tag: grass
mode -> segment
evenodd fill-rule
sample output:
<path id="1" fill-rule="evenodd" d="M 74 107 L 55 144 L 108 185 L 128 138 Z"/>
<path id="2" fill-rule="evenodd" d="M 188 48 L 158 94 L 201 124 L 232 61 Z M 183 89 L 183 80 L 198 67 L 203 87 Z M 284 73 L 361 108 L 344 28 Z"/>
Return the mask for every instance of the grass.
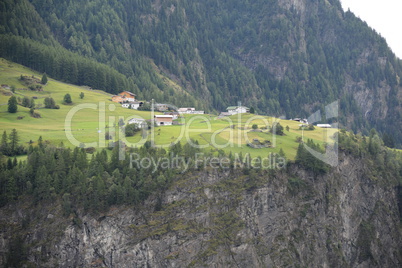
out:
<path id="1" fill-rule="evenodd" d="M 60 109 L 37 109 L 42 118 L 34 118 L 29 115 L 29 109 L 18 105 L 18 113 L 13 114 L 7 113 L 7 103 L 12 91 L 5 89 L 0 89 L 0 131 L 10 133 L 13 128 L 17 129 L 20 136 L 20 142 L 27 144 L 31 141 L 37 141 L 40 135 L 45 140 L 58 145 L 63 142 L 65 146 L 73 147 L 82 142 L 88 146 L 105 147 L 103 141 L 106 131 L 110 132 L 115 140 L 119 138 L 117 124 L 120 118 L 126 120 L 132 117 L 151 118 L 151 113 L 123 108 L 118 104 L 112 102 L 110 95 L 104 92 L 64 83 L 50 78 L 47 85 L 43 86 L 43 91 L 39 92 L 24 90 L 25 86 L 19 80 L 20 75 L 34 76 L 40 79 L 42 75 L 30 69 L 0 58 L 0 83 L 16 87 L 15 96 L 22 98 L 23 96 L 36 97 L 35 104 L 43 104 L 44 97 L 52 97 L 60 107 Z M 278 153 L 281 147 L 288 159 L 294 159 L 298 145 L 296 138 L 303 135 L 305 139 L 309 138 L 322 144 L 338 130 L 317 128 L 313 131 L 299 130 L 299 122 L 284 120 L 266 116 L 258 116 L 250 114 L 242 114 L 221 118 L 214 115 L 185 115 L 183 119 L 178 119 L 183 125 L 155 127 L 152 132 L 147 131 L 147 137 L 143 139 L 140 132 L 134 136 L 122 139 L 131 147 L 141 146 L 146 140 L 153 138 L 156 146 L 167 147 L 180 140 L 183 144 L 191 139 L 196 140 L 204 147 L 216 150 L 221 149 L 228 153 L 250 153 L 251 157 L 259 156 L 266 157 L 270 152 Z M 273 144 L 272 148 L 255 149 L 246 145 L 255 138 L 261 141 L 269 140 Z M 285 136 L 271 135 L 268 130 L 274 123 L 279 121 L 284 128 Z M 66 105 L 62 103 L 64 95 L 68 93 L 72 96 L 73 105 Z M 252 131 L 252 124 L 257 124 L 260 131 Z M 78 98 L 82 91 L 86 96 L 82 99 Z M 285 130 L 288 125 L 289 131 Z M 70 136 L 68 130 L 71 129 Z M 69 138 L 71 135 L 74 139 Z"/>
<path id="2" fill-rule="evenodd" d="M 69 141 L 65 133 L 66 125 L 66 119 L 72 108 L 77 107 L 83 107 L 74 114 L 71 119 L 71 127 L 73 136 L 81 142 L 97 142 L 99 135 L 105 135 L 98 132 L 102 125 L 98 122 L 104 118 L 106 127 L 116 125 L 120 117 L 126 119 L 132 116 L 150 119 L 150 113 L 127 109 L 121 107 L 117 104 L 110 101 L 110 95 L 104 92 L 93 90 L 89 90 L 85 87 L 81 87 L 63 83 L 49 78 L 48 84 L 44 86 L 42 92 L 36 92 L 29 90 L 23 90 L 26 86 L 19 81 L 20 74 L 41 78 L 41 74 L 35 72 L 23 66 L 0 59 L 0 83 L 16 87 L 15 95 L 17 98 L 26 96 L 31 97 L 37 97 L 35 104 L 43 104 L 44 97 L 52 97 L 61 109 L 36 109 L 42 118 L 34 118 L 29 115 L 29 109 L 18 105 L 18 112 L 14 114 L 7 113 L 7 103 L 10 96 L 0 94 L 0 130 L 10 132 L 13 128 L 17 128 L 21 141 L 25 143 L 31 140 L 36 141 L 41 135 L 44 140 L 48 140 L 56 144 L 62 142 L 69 146 Z M 68 93 L 72 96 L 73 105 L 63 105 L 64 94 Z M 78 98 L 82 91 L 85 95 L 83 99 Z M 134 141 L 136 138 L 128 139 Z M 18 120 L 19 117 L 23 119 Z"/>

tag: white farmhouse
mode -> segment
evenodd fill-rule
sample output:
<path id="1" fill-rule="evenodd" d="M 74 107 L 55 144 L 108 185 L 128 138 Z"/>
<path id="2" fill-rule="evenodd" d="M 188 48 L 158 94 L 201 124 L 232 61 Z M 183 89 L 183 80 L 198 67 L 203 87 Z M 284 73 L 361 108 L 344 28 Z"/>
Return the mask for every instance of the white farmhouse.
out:
<path id="1" fill-rule="evenodd" d="M 227 112 L 232 115 L 242 113 L 247 113 L 249 112 L 249 108 L 244 106 L 231 106 L 227 108 Z"/>
<path id="2" fill-rule="evenodd" d="M 144 119 L 140 118 L 133 118 L 127 121 L 129 122 L 126 123 L 131 124 L 137 124 L 139 128 L 142 128 L 146 126 L 147 125 Z"/>
<path id="3" fill-rule="evenodd" d="M 122 107 L 125 108 L 129 108 L 138 110 L 139 106 L 140 108 L 143 103 L 142 102 L 134 101 L 132 102 L 127 102 L 122 104 Z"/>
<path id="4" fill-rule="evenodd" d="M 317 124 L 317 127 L 324 128 L 331 128 L 333 127 L 329 124 Z"/>
<path id="5" fill-rule="evenodd" d="M 178 111 L 180 113 L 186 113 L 184 114 L 191 113 L 193 111 L 195 111 L 195 108 L 190 107 L 188 108 L 179 108 Z"/>

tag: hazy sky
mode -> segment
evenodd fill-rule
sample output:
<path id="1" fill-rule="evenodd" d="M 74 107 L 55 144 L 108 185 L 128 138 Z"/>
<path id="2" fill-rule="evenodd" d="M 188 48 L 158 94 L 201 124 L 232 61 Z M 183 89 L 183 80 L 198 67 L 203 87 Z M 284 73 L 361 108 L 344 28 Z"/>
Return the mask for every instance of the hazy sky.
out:
<path id="1" fill-rule="evenodd" d="M 367 22 L 368 25 L 373 28 L 384 37 L 394 53 L 402 60 L 402 0 L 340 0 L 345 11 L 349 9 L 358 17 Z"/>

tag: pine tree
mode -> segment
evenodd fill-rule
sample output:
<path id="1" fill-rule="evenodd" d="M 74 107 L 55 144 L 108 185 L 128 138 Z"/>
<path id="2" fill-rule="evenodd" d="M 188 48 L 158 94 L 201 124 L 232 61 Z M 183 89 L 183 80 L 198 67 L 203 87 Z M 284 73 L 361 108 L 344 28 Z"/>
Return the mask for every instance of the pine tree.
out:
<path id="1" fill-rule="evenodd" d="M 44 73 L 41 80 L 41 84 L 46 85 L 48 81 L 48 79 L 46 73 Z"/>
<path id="2" fill-rule="evenodd" d="M 18 109 L 17 102 L 17 100 L 15 96 L 14 96 L 10 97 L 10 98 L 8 102 L 8 112 L 11 113 L 16 113 Z"/>
<path id="3" fill-rule="evenodd" d="M 35 183 L 34 196 L 36 201 L 43 199 L 45 199 L 49 197 L 50 189 L 50 181 L 48 176 L 48 172 L 45 166 L 40 166 L 36 174 L 35 181 Z"/>
<path id="4" fill-rule="evenodd" d="M 9 136 L 9 144 L 10 154 L 12 155 L 16 155 L 18 152 L 18 147 L 19 137 L 17 132 L 16 129 L 13 129 Z"/>
<path id="5" fill-rule="evenodd" d="M 0 152 L 5 155 L 9 155 L 9 150 L 8 137 L 6 131 L 4 131 L 2 137 L 0 147 Z"/>

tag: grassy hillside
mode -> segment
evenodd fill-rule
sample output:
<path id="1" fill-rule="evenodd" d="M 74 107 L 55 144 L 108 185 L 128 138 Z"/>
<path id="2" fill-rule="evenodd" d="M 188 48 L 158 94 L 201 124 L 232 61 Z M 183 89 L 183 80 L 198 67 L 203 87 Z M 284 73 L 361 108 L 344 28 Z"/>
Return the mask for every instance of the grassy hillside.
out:
<path id="1" fill-rule="evenodd" d="M 11 131 L 11 129 L 16 128 L 20 134 L 21 142 L 26 143 L 31 140 L 35 141 L 41 136 L 45 139 L 57 144 L 62 142 L 67 146 L 69 145 L 65 132 L 65 120 L 70 110 L 78 105 L 97 105 L 100 109 L 83 109 L 78 111 L 72 119 L 72 130 L 75 137 L 83 142 L 90 142 L 97 141 L 99 124 L 99 117 L 103 112 L 108 124 L 110 119 L 116 118 L 116 124 L 120 116 L 125 119 L 131 116 L 136 115 L 145 119 L 150 119 L 150 113 L 126 109 L 114 104 L 110 99 L 110 95 L 102 91 L 90 90 L 84 87 L 80 87 L 56 81 L 50 78 L 47 85 L 43 86 L 43 91 L 40 92 L 23 89 L 27 87 L 19 81 L 20 75 L 34 76 L 40 79 L 42 75 L 20 65 L 0 59 L 0 83 L 16 87 L 15 96 L 22 98 L 25 96 L 30 97 L 36 96 L 35 105 L 41 104 L 43 108 L 43 102 L 45 97 L 52 97 L 61 109 L 47 109 L 41 108 L 36 111 L 40 113 L 41 118 L 34 118 L 30 116 L 28 108 L 18 106 L 18 112 L 14 114 L 7 113 L 7 102 L 10 97 L 11 91 L 2 89 L 0 97 L 0 120 L 1 130 Z M 63 102 L 64 95 L 68 93 L 72 96 L 73 105 L 64 105 Z M 78 98 L 82 91 L 85 95 L 83 99 Z M 101 109 L 103 102 L 105 105 L 105 109 Z"/>
<path id="2" fill-rule="evenodd" d="M 195 1 L 183 0 L 161 1 L 137 0 L 106 1 L 102 0 L 78 1 L 59 1 L 53 5 L 47 0 L 3 0 L 0 5 L 0 56 L 47 74 L 61 81 L 81 85 L 86 85 L 115 94 L 123 87 L 129 88 L 141 98 L 198 107 L 210 111 L 219 111 L 239 101 L 266 115 L 285 115 L 289 118 L 296 117 L 305 117 L 338 99 L 340 106 L 337 122 L 343 127 L 367 135 L 373 127 L 383 136 L 388 136 L 396 148 L 402 147 L 402 79 L 402 61 L 396 58 L 384 39 L 366 24 L 349 11 L 344 12 L 339 0 L 311 1 L 277 1 L 257 0 L 249 3 L 239 0 L 225 1 L 209 0 Z"/>
<path id="3" fill-rule="evenodd" d="M 11 89 L 2 87 L 0 97 L 0 131 L 10 133 L 13 128 L 17 129 L 20 136 L 20 143 L 27 144 L 31 141 L 36 142 L 41 135 L 44 140 L 59 145 L 62 141 L 65 146 L 71 147 L 75 145 L 69 138 L 67 129 L 71 125 L 71 133 L 76 140 L 83 143 L 92 143 L 102 141 L 106 131 L 117 133 L 112 138 L 117 141 L 119 129 L 117 125 L 120 118 L 126 121 L 129 117 L 151 118 L 151 113 L 123 108 L 111 101 L 110 95 L 103 92 L 64 83 L 50 79 L 41 92 L 29 90 L 19 79 L 21 75 L 39 78 L 43 75 L 19 65 L 0 58 L 0 84 L 15 88 L 15 97 L 36 97 L 35 102 L 36 106 L 43 106 L 44 97 L 52 97 L 60 107 L 60 109 L 48 109 L 40 108 L 35 110 L 40 114 L 41 118 L 34 118 L 30 116 L 29 109 L 19 105 L 17 113 L 13 114 L 7 113 L 7 102 L 12 94 Z M 184 144 L 191 139 L 196 140 L 205 148 L 216 150 L 222 149 L 226 152 L 236 152 L 249 153 L 253 156 L 261 156 L 265 157 L 271 152 L 278 153 L 281 147 L 289 159 L 294 159 L 298 145 L 296 139 L 304 134 L 304 138 L 310 138 L 319 143 L 329 142 L 328 137 L 335 133 L 336 129 L 318 129 L 311 131 L 303 131 L 299 129 L 299 122 L 249 114 L 235 115 L 229 117 L 219 118 L 215 115 L 185 115 L 180 121 L 181 125 L 157 127 L 144 133 L 139 132 L 133 137 L 123 138 L 130 147 L 140 146 L 147 140 L 154 139 L 156 146 L 168 147 L 173 143 L 180 141 Z M 285 136 L 273 135 L 267 131 L 275 122 L 279 122 L 284 128 Z M 261 142 L 269 140 L 272 147 L 259 149 L 249 147 L 247 144 L 257 140 Z M 68 93 L 72 96 L 73 104 L 69 105 L 63 105 L 63 96 Z M 88 144 L 86 146 L 105 147 L 105 144 Z M 85 96 L 82 100 L 78 97 L 82 91 Z M 258 130 L 252 130 L 253 123 L 258 126 Z M 179 102 L 173 104 L 179 106 Z M 290 131 L 286 130 L 288 125 Z"/>

